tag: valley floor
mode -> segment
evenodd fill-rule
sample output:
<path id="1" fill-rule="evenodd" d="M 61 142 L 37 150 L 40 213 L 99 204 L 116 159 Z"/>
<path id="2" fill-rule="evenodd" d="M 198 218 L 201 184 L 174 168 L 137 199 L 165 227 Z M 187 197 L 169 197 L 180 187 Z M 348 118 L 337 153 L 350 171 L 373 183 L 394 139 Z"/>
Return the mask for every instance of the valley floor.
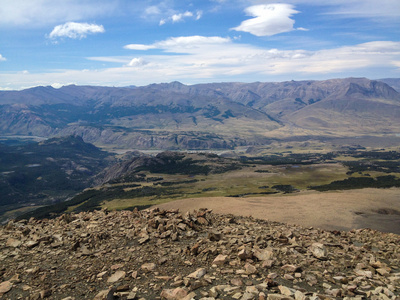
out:
<path id="1" fill-rule="evenodd" d="M 287 195 L 272 195 L 260 197 L 216 197 L 190 198 L 178 200 L 158 205 L 162 209 L 178 208 L 183 212 L 201 208 L 210 208 L 216 213 L 230 214 L 244 216 L 251 216 L 261 219 L 305 226 L 311 226 L 328 230 L 347 230 L 365 228 L 400 234 L 400 188 L 378 189 L 367 188 L 354 190 L 328 192 L 304 191 Z"/>

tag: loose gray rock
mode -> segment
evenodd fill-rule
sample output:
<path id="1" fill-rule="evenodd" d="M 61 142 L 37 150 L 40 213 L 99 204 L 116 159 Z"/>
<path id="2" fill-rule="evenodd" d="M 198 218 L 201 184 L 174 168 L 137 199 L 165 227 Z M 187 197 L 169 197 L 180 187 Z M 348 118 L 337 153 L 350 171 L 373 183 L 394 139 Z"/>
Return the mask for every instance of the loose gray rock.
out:
<path id="1" fill-rule="evenodd" d="M 400 239 L 398 235 L 365 229 L 346 232 L 333 232 L 249 218 L 214 214 L 206 209 L 190 212 L 182 215 L 176 210 L 142 210 L 110 212 L 104 210 L 66 215 L 55 219 L 39 220 L 33 219 L 17 222 L 10 222 L 5 226 L 0 226 L 0 282 L 1 298 L 6 300 L 21 299 L 100 299 L 239 299 L 325 299 L 340 298 L 353 299 L 357 297 L 376 299 L 396 299 L 400 293 L 400 262 L 399 249 Z"/>

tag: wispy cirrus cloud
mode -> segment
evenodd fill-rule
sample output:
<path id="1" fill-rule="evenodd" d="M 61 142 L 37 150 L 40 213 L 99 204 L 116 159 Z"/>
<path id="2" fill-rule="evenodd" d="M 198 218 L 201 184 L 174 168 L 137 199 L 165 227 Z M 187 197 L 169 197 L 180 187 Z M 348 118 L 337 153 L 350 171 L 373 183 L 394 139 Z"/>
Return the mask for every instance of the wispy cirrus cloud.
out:
<path id="1" fill-rule="evenodd" d="M 239 26 L 232 28 L 232 30 L 248 32 L 256 36 L 270 36 L 295 30 L 293 26 L 295 22 L 291 17 L 299 12 L 294 9 L 292 5 L 279 3 L 277 4 L 268 4 L 251 6 L 245 9 L 245 13 L 253 18 L 243 21 Z M 300 28 L 301 30 L 305 30 L 304 28 Z"/>
<path id="2" fill-rule="evenodd" d="M 65 37 L 73 39 L 80 39 L 84 38 L 89 34 L 104 33 L 105 31 L 104 26 L 100 25 L 85 23 L 67 22 L 67 23 L 60 25 L 55 26 L 54 28 L 48 36 L 51 39 L 61 38 Z"/>
<path id="3" fill-rule="evenodd" d="M 0 53 L 0 61 L 5 61 L 6 59 L 7 58 L 3 57 Z"/>
<path id="4" fill-rule="evenodd" d="M 323 2 L 323 3 L 332 7 L 327 13 L 333 15 L 357 18 L 357 17 L 368 18 L 372 18 L 377 19 L 383 17 L 397 18 L 400 17 L 400 1 L 396 0 L 381 0 L 378 2 L 375 0 L 350 0 L 352 1 L 344 0 L 328 0 Z"/>

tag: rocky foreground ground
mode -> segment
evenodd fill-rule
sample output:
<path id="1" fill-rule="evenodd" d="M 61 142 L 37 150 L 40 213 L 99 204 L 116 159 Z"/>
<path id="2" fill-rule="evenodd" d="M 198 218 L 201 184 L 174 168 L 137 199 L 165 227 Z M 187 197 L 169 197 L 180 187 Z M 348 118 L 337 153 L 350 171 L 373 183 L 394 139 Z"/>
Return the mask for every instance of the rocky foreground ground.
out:
<path id="1" fill-rule="evenodd" d="M 12 222 L 0 228 L 0 299 L 221 299 L 328 299 L 343 298 L 400 299 L 400 236 L 366 229 L 347 232 L 327 231 L 229 215 L 216 215 L 205 209 L 182 215 L 173 210 L 167 211 L 155 209 L 146 211 L 126 211 L 116 212 L 96 211 L 62 216 L 55 219 Z"/>

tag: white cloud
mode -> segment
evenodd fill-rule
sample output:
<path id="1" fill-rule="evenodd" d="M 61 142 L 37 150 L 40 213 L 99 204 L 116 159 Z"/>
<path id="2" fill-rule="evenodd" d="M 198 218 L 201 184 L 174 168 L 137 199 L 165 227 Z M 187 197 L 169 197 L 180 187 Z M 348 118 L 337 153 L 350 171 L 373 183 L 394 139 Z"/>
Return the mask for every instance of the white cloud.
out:
<path id="1" fill-rule="evenodd" d="M 88 34 L 103 33 L 105 32 L 104 27 L 101 25 L 91 24 L 85 23 L 67 22 L 66 24 L 60 25 L 55 26 L 51 33 L 49 34 L 49 38 L 53 39 L 62 37 L 66 37 L 74 39 L 80 38 L 85 38 Z"/>
<path id="2" fill-rule="evenodd" d="M 0 61 L 5 61 L 6 59 L 7 58 L 3 57 L 0 53 Z"/>
<path id="3" fill-rule="evenodd" d="M 289 17 L 299 12 L 294 10 L 292 5 L 288 4 L 266 4 L 264 5 L 257 5 L 246 8 L 245 11 L 247 15 L 254 17 L 254 18 L 243 21 L 239 26 L 232 28 L 233 30 L 240 31 L 248 32 L 254 35 L 259 36 L 270 36 L 285 32 L 288 32 L 294 30 L 293 26 L 295 21 Z"/>
<path id="4" fill-rule="evenodd" d="M 126 63 L 126 57 L 88 57 L 85 59 L 96 61 L 106 62 L 117 63 Z"/>
<path id="5" fill-rule="evenodd" d="M 51 84 L 52 87 L 56 89 L 58 89 L 64 86 L 64 84 L 58 83 L 55 83 Z"/>
<path id="6" fill-rule="evenodd" d="M 203 13 L 203 11 L 199 10 L 201 11 L 197 11 L 196 14 L 196 20 L 198 20 L 202 17 Z"/>
<path id="7" fill-rule="evenodd" d="M 31 26 L 38 27 L 50 24 L 66 22 L 67 21 L 78 21 L 108 14 L 117 10 L 118 6 L 118 1 L 100 0 L 64 0 L 60 1 L 48 0 L 14 0 L 12 1 L 1 1 L 0 18 L 0 27 L 5 26 Z"/>
<path id="8" fill-rule="evenodd" d="M 299 28 L 296 28 L 296 30 L 305 31 L 309 31 L 309 29 L 301 27 L 297 27 Z"/>
<path id="9" fill-rule="evenodd" d="M 147 50 L 157 48 L 153 45 L 136 44 L 131 44 L 124 46 L 125 49 L 134 50 Z"/>
<path id="10" fill-rule="evenodd" d="M 133 58 L 127 65 L 127 66 L 132 67 L 140 67 L 146 65 L 147 63 L 144 59 L 140 57 L 141 58 Z"/>
<path id="11" fill-rule="evenodd" d="M 185 11 L 187 12 L 179 14 L 174 14 L 171 18 L 173 23 L 181 21 L 185 18 L 188 17 L 192 17 L 193 15 L 193 13 L 189 11 Z"/>
<path id="12" fill-rule="evenodd" d="M 175 23 L 184 21 L 184 19 L 191 18 L 197 20 L 199 20 L 202 16 L 203 12 L 201 11 L 197 11 L 195 15 L 192 11 L 186 11 L 183 13 L 175 13 L 168 17 L 160 20 L 159 24 L 160 26 L 165 24 L 168 22 L 170 22 Z"/>

